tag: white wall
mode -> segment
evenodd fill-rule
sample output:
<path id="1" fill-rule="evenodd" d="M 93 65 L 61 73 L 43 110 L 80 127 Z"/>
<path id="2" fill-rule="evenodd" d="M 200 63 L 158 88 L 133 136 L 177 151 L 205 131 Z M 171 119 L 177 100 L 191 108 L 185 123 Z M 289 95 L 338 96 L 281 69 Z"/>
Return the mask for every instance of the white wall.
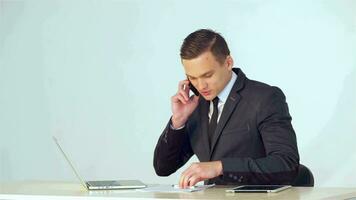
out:
<path id="1" fill-rule="evenodd" d="M 356 179 L 353 172 L 356 167 L 355 113 L 356 109 L 356 60 L 355 56 L 356 38 L 356 1 L 349 0 L 283 1 L 244 0 L 236 1 L 176 1 L 172 0 L 138 1 L 129 0 L 83 1 L 56 0 L 48 1 L 0 0 L 0 181 L 23 180 L 76 180 L 73 174 L 51 139 L 51 135 L 56 135 L 71 159 L 85 179 L 114 178 L 137 178 L 148 183 L 174 183 L 178 180 L 181 170 L 167 179 L 155 176 L 152 164 L 153 152 L 156 142 L 170 115 L 170 97 L 175 93 L 177 82 L 185 77 L 179 59 L 179 48 L 185 36 L 199 28 L 211 28 L 221 33 L 227 39 L 237 66 L 241 67 L 249 78 L 279 86 L 286 94 L 292 116 L 302 162 L 313 170 L 317 186 L 356 186 Z"/>

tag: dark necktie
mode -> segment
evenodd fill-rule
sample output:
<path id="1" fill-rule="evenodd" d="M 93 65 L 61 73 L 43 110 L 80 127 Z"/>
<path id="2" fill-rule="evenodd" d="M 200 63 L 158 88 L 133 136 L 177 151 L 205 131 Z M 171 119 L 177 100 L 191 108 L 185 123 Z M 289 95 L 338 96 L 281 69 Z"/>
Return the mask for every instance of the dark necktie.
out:
<path id="1" fill-rule="evenodd" d="M 212 141 L 216 127 L 217 127 L 218 111 L 218 106 L 219 98 L 217 97 L 215 98 L 214 98 L 212 102 L 213 102 L 213 113 L 211 117 L 208 129 L 208 134 L 210 146 L 212 146 Z"/>

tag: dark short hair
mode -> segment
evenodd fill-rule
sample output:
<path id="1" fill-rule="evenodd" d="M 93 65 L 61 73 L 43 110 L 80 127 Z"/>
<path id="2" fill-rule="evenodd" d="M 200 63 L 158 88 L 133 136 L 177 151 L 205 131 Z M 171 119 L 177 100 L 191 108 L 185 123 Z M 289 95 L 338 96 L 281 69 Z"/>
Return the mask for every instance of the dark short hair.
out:
<path id="1" fill-rule="evenodd" d="M 223 63 L 228 55 L 230 55 L 230 51 L 226 42 L 224 38 L 218 33 L 212 30 L 208 29 L 200 29 L 188 35 L 184 40 L 180 50 L 180 55 L 182 59 L 193 59 L 199 56 L 207 51 L 211 51 L 215 58 L 218 62 Z"/>

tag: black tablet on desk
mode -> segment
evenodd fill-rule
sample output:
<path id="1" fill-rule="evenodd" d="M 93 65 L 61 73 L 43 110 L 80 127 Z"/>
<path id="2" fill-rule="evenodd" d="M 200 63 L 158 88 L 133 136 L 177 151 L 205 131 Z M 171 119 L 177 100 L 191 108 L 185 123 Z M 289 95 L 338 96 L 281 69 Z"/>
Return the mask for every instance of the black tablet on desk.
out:
<path id="1" fill-rule="evenodd" d="M 247 193 L 261 193 L 278 192 L 287 189 L 291 187 L 291 185 L 242 185 L 240 186 L 226 190 L 226 192 L 231 192 L 236 193 L 240 192 Z"/>

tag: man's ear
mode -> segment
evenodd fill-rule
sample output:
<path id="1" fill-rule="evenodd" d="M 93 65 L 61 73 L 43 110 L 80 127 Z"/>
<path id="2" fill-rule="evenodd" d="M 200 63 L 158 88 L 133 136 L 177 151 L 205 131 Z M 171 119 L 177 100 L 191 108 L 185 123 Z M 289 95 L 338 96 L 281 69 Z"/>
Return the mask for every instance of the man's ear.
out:
<path id="1" fill-rule="evenodd" d="M 232 68 L 234 64 L 233 58 L 229 55 L 228 55 L 226 59 L 226 62 L 229 70 L 232 70 Z"/>

